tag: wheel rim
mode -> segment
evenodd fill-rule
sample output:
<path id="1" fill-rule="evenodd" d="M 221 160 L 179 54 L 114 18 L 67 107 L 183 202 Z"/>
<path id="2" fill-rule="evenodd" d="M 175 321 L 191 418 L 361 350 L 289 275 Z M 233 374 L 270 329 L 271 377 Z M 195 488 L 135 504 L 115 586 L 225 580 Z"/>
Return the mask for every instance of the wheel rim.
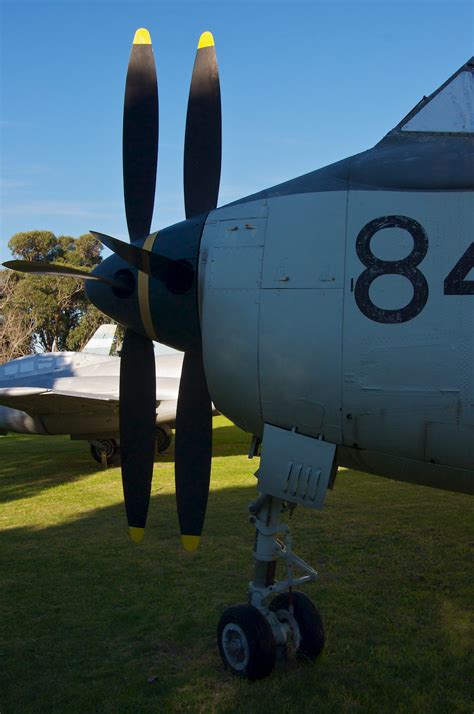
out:
<path id="1" fill-rule="evenodd" d="M 99 442 L 101 445 L 102 449 L 105 453 L 107 459 L 112 458 L 114 454 L 115 450 L 115 443 L 111 440 L 100 440 Z M 99 456 L 101 455 L 100 452 L 102 450 L 99 450 Z"/>
<path id="2" fill-rule="evenodd" d="M 238 625 L 234 623 L 228 623 L 224 628 L 222 634 L 222 645 L 225 656 L 229 664 L 234 670 L 241 671 L 247 667 L 249 660 L 249 647 L 246 635 L 242 628 Z"/>
<path id="3" fill-rule="evenodd" d="M 289 632 L 291 632 L 292 642 L 288 640 L 287 645 L 287 650 L 292 651 L 296 653 L 299 649 L 301 644 L 301 633 L 300 628 L 296 619 L 287 609 L 280 609 L 275 612 L 278 619 L 281 623 L 287 623 Z"/>

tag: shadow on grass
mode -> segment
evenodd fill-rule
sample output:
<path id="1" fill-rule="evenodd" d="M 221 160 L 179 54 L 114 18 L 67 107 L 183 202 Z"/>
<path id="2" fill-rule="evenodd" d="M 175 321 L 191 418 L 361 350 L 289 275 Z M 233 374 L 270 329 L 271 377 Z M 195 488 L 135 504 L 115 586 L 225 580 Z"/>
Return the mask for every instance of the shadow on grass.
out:
<path id="1" fill-rule="evenodd" d="M 468 497 L 448 494 L 441 500 L 429 490 L 344 472 L 322 513 L 298 511 L 294 518 L 295 548 L 314 565 L 324 555 L 320 582 L 307 588 L 325 615 L 328 643 L 324 656 L 312 666 L 281 665 L 270 679 L 252 685 L 229 677 L 220 665 L 215 642 L 215 627 L 220 614 L 229 604 L 245 600 L 246 583 L 251 578 L 253 530 L 247 522 L 246 506 L 256 490 L 237 485 L 210 492 L 207 522 L 201 548 L 194 554 L 185 553 L 179 545 L 174 495 L 153 496 L 146 539 L 139 548 L 126 539 L 123 506 L 100 508 L 60 525 L 38 529 L 11 528 L 2 535 L 3 625 L 5 639 L 2 647 L 6 711 L 127 711 L 258 712 L 262 700 L 278 702 L 279 711 L 384 711 L 417 712 L 468 711 L 469 687 L 468 636 L 462 621 L 469 607 L 469 577 L 464 563 L 468 542 Z"/>
<path id="2" fill-rule="evenodd" d="M 88 443 L 72 441 L 67 437 L 42 437 L 17 435 L 1 438 L 0 443 L 0 503 L 16 499 L 28 497 L 45 489 L 52 488 L 87 477 L 101 468 L 91 457 Z"/>
<path id="3" fill-rule="evenodd" d="M 94 473 L 103 472 L 105 479 L 110 472 L 102 468 L 91 456 L 88 441 L 72 441 L 68 437 L 60 436 L 43 437 L 16 435 L 9 437 L 1 437 L 0 442 L 0 503 L 32 496 L 37 493 L 85 478 Z M 249 436 L 232 424 L 213 428 L 213 456 L 233 456 L 247 453 Z M 160 463 L 174 463 L 174 444 L 169 450 L 159 455 L 155 465 L 155 476 Z"/>

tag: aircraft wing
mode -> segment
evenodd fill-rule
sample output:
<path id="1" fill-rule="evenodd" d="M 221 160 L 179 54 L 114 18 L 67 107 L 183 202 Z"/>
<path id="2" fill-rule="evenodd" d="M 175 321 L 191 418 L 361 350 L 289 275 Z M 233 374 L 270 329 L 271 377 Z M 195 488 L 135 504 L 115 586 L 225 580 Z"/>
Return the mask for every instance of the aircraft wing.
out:
<path id="1" fill-rule="evenodd" d="M 71 393 L 39 388 L 21 387 L 0 389 L 0 405 L 12 408 L 32 414 L 39 414 L 43 415 L 54 414 L 91 413 L 98 414 L 113 413 L 118 411 L 118 398 L 97 394 Z"/>
<path id="2" fill-rule="evenodd" d="M 34 415 L 83 414 L 105 415 L 117 413 L 119 404 L 118 395 L 70 391 L 33 387 L 11 387 L 7 388 L 0 388 L 0 405 L 19 410 Z M 179 380 L 171 378 L 157 378 L 157 404 L 161 404 L 160 413 L 166 411 L 172 411 L 171 405 L 173 405 L 174 417 L 179 386 Z"/>

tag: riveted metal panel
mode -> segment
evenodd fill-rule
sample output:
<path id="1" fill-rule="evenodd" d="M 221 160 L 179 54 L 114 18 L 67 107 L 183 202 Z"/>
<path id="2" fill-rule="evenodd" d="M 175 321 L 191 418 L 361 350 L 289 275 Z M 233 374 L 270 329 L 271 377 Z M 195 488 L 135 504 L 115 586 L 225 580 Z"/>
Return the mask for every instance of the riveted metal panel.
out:
<path id="1" fill-rule="evenodd" d="M 342 436 L 341 416 L 342 327 L 346 192 L 336 192 L 329 194 L 312 194 L 289 196 L 268 200 L 269 216 L 267 225 L 262 284 L 260 324 L 259 367 L 262 413 L 264 421 L 286 428 L 296 427 L 302 433 L 315 436 L 322 433 L 327 441 L 339 442 Z"/>
<path id="2" fill-rule="evenodd" d="M 347 191 L 312 193 L 286 196 L 268 200 L 269 215 L 267 226 L 267 243 L 262 284 L 264 288 L 300 289 L 311 288 L 342 288 L 344 279 L 344 243 Z"/>
<path id="3" fill-rule="evenodd" d="M 304 506 L 312 508 L 322 508 L 328 485 L 332 472 L 336 448 L 335 445 L 321 440 L 305 436 L 270 425 L 265 423 L 264 428 L 260 466 L 258 472 L 258 489 L 263 493 Z"/>
<path id="4" fill-rule="evenodd" d="M 201 322 L 204 360 L 209 389 L 215 406 L 241 427 L 253 433 L 261 433 L 262 428 L 258 378 L 258 335 L 261 276 L 266 220 L 247 216 L 240 206 L 241 216 L 237 219 L 214 222 L 212 212 L 202 237 L 200 270 L 201 280 Z"/>
<path id="5" fill-rule="evenodd" d="M 456 467 L 469 469 L 474 472 L 474 424 L 462 426 L 455 423 L 448 424 L 438 423 L 431 423 L 427 425 L 426 444 L 426 459 L 438 464 L 456 464 Z"/>
<path id="6" fill-rule="evenodd" d="M 246 290 L 260 288 L 263 247 L 255 246 L 230 247 L 214 246 L 210 265 L 209 286 L 214 290 Z M 243 263 L 246 267 L 245 272 L 239 268 Z"/>
<path id="7" fill-rule="evenodd" d="M 429 462 L 425 462 L 385 453 L 374 452 L 366 450 L 351 448 L 347 446 L 338 446 L 337 453 L 338 465 L 401 481 L 474 495 L 474 473 L 472 469 L 466 469 Z M 445 441 L 444 431 L 441 441 Z"/>
<path id="8" fill-rule="evenodd" d="M 261 301 L 259 374 L 263 417 L 265 421 L 287 428 L 296 426 L 299 432 L 315 436 L 322 434 L 327 441 L 339 442 L 342 436 L 341 421 L 342 315 L 342 290 L 262 290 Z"/>
<path id="9" fill-rule="evenodd" d="M 237 203 L 227 205 L 213 211 L 209 214 L 208 223 L 210 223 L 215 220 L 222 221 L 233 219 L 246 218 L 246 219 L 255 218 L 265 218 L 267 215 L 267 204 L 266 199 L 254 200 L 246 201 L 245 204 Z"/>
<path id="10" fill-rule="evenodd" d="M 474 323 L 473 296 L 469 294 L 445 294 L 445 280 L 471 244 L 474 206 L 472 193 L 384 192 L 357 191 L 350 193 L 348 208 L 346 276 L 344 312 L 343 407 L 344 441 L 347 445 L 422 460 L 433 460 L 453 466 L 465 467 L 471 430 L 465 428 L 474 424 Z M 369 280 L 369 289 L 361 301 L 359 289 L 364 273 L 373 261 L 371 252 L 382 268 L 382 274 Z M 453 429 L 438 430 L 427 425 L 433 422 L 455 426 L 457 450 L 448 445 Z M 362 235 L 370 224 L 381 226 L 369 242 Z M 418 225 L 422 228 L 425 238 L 413 237 L 407 227 Z M 388 217 L 398 217 L 398 226 L 379 223 L 373 222 Z M 416 255 L 416 241 L 424 243 L 424 249 Z M 402 266 L 398 274 L 392 274 L 394 264 Z M 406 312 L 406 306 L 412 299 L 413 312 Z M 365 252 L 360 250 L 361 234 L 365 245 Z"/>

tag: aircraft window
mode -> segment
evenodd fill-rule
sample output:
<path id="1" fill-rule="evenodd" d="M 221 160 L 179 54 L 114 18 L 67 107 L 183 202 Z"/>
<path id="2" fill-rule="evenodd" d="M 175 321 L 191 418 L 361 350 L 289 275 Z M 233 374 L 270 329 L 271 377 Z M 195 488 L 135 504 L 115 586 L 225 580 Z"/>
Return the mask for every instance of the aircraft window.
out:
<path id="1" fill-rule="evenodd" d="M 401 126 L 401 131 L 474 133 L 474 75 L 470 70 L 465 70 L 457 75 L 414 114 L 406 123 Z"/>
<path id="2" fill-rule="evenodd" d="M 52 364 L 52 359 L 50 358 L 43 358 L 38 361 L 38 367 L 40 370 L 47 369 L 51 368 Z"/>
<path id="3" fill-rule="evenodd" d="M 54 369 L 57 370 L 63 369 L 67 361 L 63 356 L 62 356 L 57 355 L 55 359 Z"/>
<path id="4" fill-rule="evenodd" d="M 5 376 L 10 376 L 16 374 L 18 371 L 18 365 L 14 364 L 5 364 L 3 368 L 3 372 Z"/>
<path id="5" fill-rule="evenodd" d="M 20 373 L 25 373 L 30 372 L 34 370 L 34 365 L 32 360 L 31 359 L 27 359 L 25 360 L 20 362 L 19 366 L 20 370 Z"/>

